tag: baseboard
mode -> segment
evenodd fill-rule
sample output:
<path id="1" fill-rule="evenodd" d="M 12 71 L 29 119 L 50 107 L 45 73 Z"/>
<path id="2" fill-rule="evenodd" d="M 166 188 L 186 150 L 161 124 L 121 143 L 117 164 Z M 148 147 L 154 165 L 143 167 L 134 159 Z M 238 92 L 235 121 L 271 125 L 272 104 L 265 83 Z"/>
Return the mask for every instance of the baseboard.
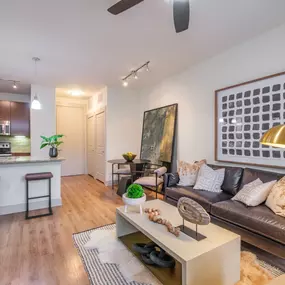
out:
<path id="1" fill-rule="evenodd" d="M 105 181 L 105 186 L 109 186 L 107 187 L 112 186 L 112 182 L 110 179 L 109 181 Z M 118 180 L 114 180 L 113 184 L 114 182 L 114 186 L 117 186 L 118 184 Z"/>
<path id="2" fill-rule="evenodd" d="M 25 212 L 26 210 L 26 203 L 20 203 L 22 204 L 4 206 L 0 206 L 0 215 L 4 215 L 22 212 Z M 40 201 L 33 201 L 29 202 L 29 206 L 30 210 L 33 210 L 44 209 L 48 207 L 48 202 L 47 200 L 44 200 Z M 62 205 L 62 201 L 61 198 L 55 198 L 51 200 L 52 206 L 53 207 L 60 206 Z"/>

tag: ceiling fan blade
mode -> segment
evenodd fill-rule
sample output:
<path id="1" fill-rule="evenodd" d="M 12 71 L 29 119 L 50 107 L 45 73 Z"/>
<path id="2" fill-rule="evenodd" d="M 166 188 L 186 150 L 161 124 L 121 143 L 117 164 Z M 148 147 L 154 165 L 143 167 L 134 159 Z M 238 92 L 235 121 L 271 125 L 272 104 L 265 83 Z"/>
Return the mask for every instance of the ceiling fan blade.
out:
<path id="1" fill-rule="evenodd" d="M 116 15 L 117 15 L 129 9 L 143 1 L 145 0 L 122 0 L 117 3 L 109 8 L 108 10 L 111 14 Z"/>
<path id="2" fill-rule="evenodd" d="M 183 31 L 187 30 L 189 26 L 190 14 L 190 4 L 189 0 L 174 0 L 173 5 L 173 12 L 175 29 L 177 33 L 183 32 Z"/>

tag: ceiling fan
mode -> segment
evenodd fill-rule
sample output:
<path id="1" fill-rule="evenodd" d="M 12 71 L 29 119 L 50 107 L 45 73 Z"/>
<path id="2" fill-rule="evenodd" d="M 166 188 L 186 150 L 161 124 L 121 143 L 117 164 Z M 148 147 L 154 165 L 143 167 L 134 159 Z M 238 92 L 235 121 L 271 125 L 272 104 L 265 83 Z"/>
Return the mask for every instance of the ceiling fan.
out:
<path id="1" fill-rule="evenodd" d="M 188 29 L 189 25 L 190 13 L 190 5 L 189 0 L 172 0 L 173 2 L 173 10 L 174 24 L 176 32 L 179 33 L 184 31 Z M 117 15 L 127 10 L 144 1 L 145 0 L 121 0 L 114 5 L 109 8 L 108 10 L 111 14 L 116 15 Z"/>

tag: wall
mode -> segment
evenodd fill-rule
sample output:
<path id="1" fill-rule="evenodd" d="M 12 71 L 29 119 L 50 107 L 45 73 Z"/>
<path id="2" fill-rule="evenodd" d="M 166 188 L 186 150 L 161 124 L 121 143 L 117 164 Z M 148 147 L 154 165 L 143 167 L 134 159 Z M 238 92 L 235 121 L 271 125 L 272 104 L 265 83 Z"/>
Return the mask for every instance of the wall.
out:
<path id="1" fill-rule="evenodd" d="M 11 149 L 12 153 L 30 153 L 31 149 L 31 142 L 30 138 L 26 137 L 9 137 L 1 136 L 0 139 L 1 142 L 10 142 L 11 144 Z"/>
<path id="2" fill-rule="evenodd" d="M 108 87 L 107 94 L 108 92 L 106 114 L 106 160 L 122 158 L 122 154 L 129 151 L 139 155 L 140 140 L 141 134 L 141 127 L 140 125 L 141 115 L 138 103 L 138 94 L 130 89 L 124 88 L 116 88 Z M 111 163 L 106 163 L 106 184 L 110 184 L 111 178 Z"/>
<path id="3" fill-rule="evenodd" d="M 4 93 L 0 93 L 0 100 L 12 101 L 17 102 L 23 102 L 27 103 L 30 102 L 30 95 L 24 94 L 20 94 Z"/>
<path id="4" fill-rule="evenodd" d="M 210 164 L 214 162 L 214 91 L 221 88 L 279 72 L 285 71 L 285 59 L 284 55 L 285 37 L 285 24 L 243 44 L 190 68 L 182 73 L 167 79 L 156 86 L 142 91 L 140 98 L 141 113 L 146 110 L 174 103 L 179 103 L 178 119 L 177 158 L 188 161 L 192 161 L 206 158 Z"/>
<path id="5" fill-rule="evenodd" d="M 107 87 L 104 88 L 91 97 L 89 98 L 88 103 L 88 114 L 94 113 L 95 112 L 100 109 L 105 107 L 107 104 Z"/>
<path id="6" fill-rule="evenodd" d="M 31 155 L 37 157 L 48 157 L 48 148 L 43 148 L 45 149 L 40 150 L 40 144 L 42 140 L 40 137 L 42 135 L 46 136 L 50 136 L 56 134 L 56 105 L 55 88 L 51 87 L 47 87 L 36 85 L 31 85 L 31 101 L 35 93 L 37 93 L 40 102 L 42 106 L 41 110 L 31 110 Z"/>

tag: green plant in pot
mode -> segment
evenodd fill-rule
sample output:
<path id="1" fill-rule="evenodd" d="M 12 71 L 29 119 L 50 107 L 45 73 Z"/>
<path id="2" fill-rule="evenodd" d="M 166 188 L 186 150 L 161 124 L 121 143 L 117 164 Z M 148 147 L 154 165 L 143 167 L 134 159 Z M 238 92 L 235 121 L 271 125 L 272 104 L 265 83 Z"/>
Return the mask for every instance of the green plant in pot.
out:
<path id="1" fill-rule="evenodd" d="M 60 140 L 63 136 L 62 134 L 57 134 L 59 135 L 54 135 L 50 137 L 41 136 L 42 140 L 43 139 L 41 143 L 40 149 L 42 149 L 45 147 L 49 146 L 50 148 L 49 152 L 49 156 L 52 158 L 56 158 L 58 155 L 58 146 L 62 144 L 64 142 Z"/>
<path id="2" fill-rule="evenodd" d="M 142 209 L 141 205 L 146 201 L 146 196 L 143 189 L 141 185 L 135 184 L 133 184 L 128 187 L 127 192 L 123 195 L 123 199 L 125 206 L 125 212 L 127 212 L 128 205 L 129 206 L 140 206 L 140 212 L 142 215 Z"/>

